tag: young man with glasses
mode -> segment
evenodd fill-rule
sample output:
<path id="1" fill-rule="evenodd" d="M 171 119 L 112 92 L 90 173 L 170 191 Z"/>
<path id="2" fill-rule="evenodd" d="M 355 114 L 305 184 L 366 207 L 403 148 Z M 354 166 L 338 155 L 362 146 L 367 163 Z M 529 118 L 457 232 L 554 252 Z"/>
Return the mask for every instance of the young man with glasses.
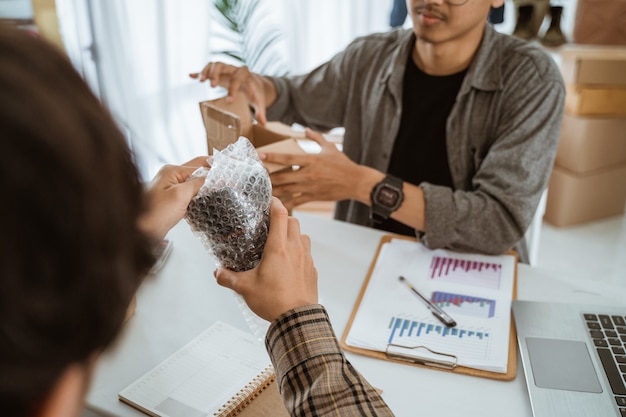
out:
<path id="1" fill-rule="evenodd" d="M 315 131 L 307 131 L 307 136 L 322 145 L 321 153 L 302 156 L 270 154 L 261 155 L 266 161 L 300 166 L 298 170 L 273 174 L 274 193 L 290 208 L 314 200 L 337 201 L 335 218 L 407 235 L 417 235 L 427 247 L 496 254 L 515 248 L 523 262 L 529 262 L 523 235 L 531 222 L 548 180 L 556 150 L 564 104 L 565 90 L 557 65 L 549 56 L 537 47 L 508 35 L 496 32 L 487 20 L 490 9 L 502 6 L 504 0 L 406 0 L 413 27 L 358 38 L 329 61 L 303 76 L 270 77 L 252 73 L 246 68 L 211 62 L 193 77 L 226 87 L 232 97 L 239 89 L 247 93 L 259 121 L 278 120 L 291 124 L 295 122 L 322 131 L 341 126 L 345 128 L 342 153 Z"/>

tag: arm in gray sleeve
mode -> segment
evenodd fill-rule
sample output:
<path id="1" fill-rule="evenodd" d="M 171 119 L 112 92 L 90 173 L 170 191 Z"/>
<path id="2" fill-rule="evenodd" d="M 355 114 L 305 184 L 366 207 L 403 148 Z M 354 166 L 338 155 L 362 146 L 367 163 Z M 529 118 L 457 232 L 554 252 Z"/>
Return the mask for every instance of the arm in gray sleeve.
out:
<path id="1" fill-rule="evenodd" d="M 323 131 L 338 127 L 348 127 L 346 118 L 351 106 L 352 101 L 361 96 L 364 86 L 376 82 L 376 73 L 371 74 L 367 71 L 371 66 L 373 52 L 365 47 L 369 42 L 390 43 L 390 41 L 378 40 L 373 41 L 363 37 L 355 40 L 342 51 L 336 54 L 333 58 L 304 75 L 279 77 L 268 77 L 274 84 L 277 96 L 276 100 L 267 110 L 268 120 L 277 120 L 287 124 L 298 123 L 316 130 Z"/>

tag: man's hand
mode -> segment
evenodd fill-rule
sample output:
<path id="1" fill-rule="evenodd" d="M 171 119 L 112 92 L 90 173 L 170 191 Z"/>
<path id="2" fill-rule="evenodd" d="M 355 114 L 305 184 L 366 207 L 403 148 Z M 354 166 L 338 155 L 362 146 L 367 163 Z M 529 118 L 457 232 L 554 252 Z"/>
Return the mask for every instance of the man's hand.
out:
<path id="1" fill-rule="evenodd" d="M 296 307 L 318 303 L 317 284 L 317 271 L 312 260 L 309 236 L 301 234 L 298 220 L 288 216 L 288 212 L 278 199 L 273 198 L 271 203 L 270 222 L 270 228 L 262 257 L 258 266 L 251 270 L 242 272 L 235 272 L 222 268 L 215 271 L 215 276 L 219 285 L 232 289 L 242 295 L 251 310 L 260 317 L 271 322 L 285 312 Z"/>
<path id="2" fill-rule="evenodd" d="M 237 92 L 241 91 L 246 94 L 251 105 L 254 110 L 257 121 L 263 125 L 267 123 L 266 114 L 266 108 L 274 102 L 276 98 L 276 94 L 274 86 L 272 82 L 260 75 L 249 71 L 247 66 L 238 67 L 219 62 L 210 62 L 198 73 L 191 73 L 189 76 L 202 82 L 209 80 L 211 87 L 221 86 L 228 90 L 228 94 L 226 99 L 227 103 L 232 102 Z"/>
<path id="3" fill-rule="evenodd" d="M 139 220 L 139 225 L 142 230 L 158 240 L 162 239 L 172 227 L 176 225 L 183 217 L 190 202 L 197 193 L 204 182 L 204 178 L 199 178 L 187 181 L 190 175 L 201 166 L 208 166 L 207 156 L 202 156 L 189 161 L 181 166 L 167 165 L 161 168 L 146 191 L 147 205 L 147 210 Z"/>
<path id="4" fill-rule="evenodd" d="M 259 153 L 261 161 L 276 163 L 289 166 L 299 166 L 295 170 L 278 172 L 271 175 L 274 196 L 280 198 L 283 203 L 290 210 L 299 205 L 312 201 L 335 201 L 347 199 L 353 199 L 369 205 L 370 192 L 374 184 L 378 181 L 381 174 L 376 170 L 354 163 L 342 152 L 338 150 L 335 144 L 326 140 L 321 133 L 306 129 L 306 137 L 318 143 L 321 147 L 321 152 L 316 154 L 298 155 L 271 153 Z"/>

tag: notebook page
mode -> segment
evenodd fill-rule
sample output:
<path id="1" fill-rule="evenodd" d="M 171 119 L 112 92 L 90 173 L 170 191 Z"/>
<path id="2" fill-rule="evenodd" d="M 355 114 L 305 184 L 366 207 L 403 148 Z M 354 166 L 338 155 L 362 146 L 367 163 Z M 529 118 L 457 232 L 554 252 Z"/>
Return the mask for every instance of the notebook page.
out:
<path id="1" fill-rule="evenodd" d="M 251 391 L 264 384 L 274 376 L 271 370 L 269 357 L 264 347 L 254 336 L 222 322 L 218 321 L 189 343 L 139 379 L 120 392 L 120 399 L 153 416 L 172 417 L 197 417 L 212 416 L 217 412 L 244 388 Z"/>

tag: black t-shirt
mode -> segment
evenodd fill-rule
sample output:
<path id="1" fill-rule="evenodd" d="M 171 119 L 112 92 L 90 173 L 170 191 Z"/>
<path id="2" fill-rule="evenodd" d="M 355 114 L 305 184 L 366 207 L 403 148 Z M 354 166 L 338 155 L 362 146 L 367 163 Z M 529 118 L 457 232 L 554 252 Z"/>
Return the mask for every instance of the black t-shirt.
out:
<path id="1" fill-rule="evenodd" d="M 431 76 L 422 71 L 409 56 L 404 77 L 401 122 L 392 153 L 388 172 L 407 182 L 417 185 L 423 182 L 450 187 L 453 187 L 449 166 L 446 144 L 446 122 L 466 73 L 466 70 L 447 76 Z M 410 236 L 416 235 L 414 229 L 392 219 L 388 219 L 380 223 L 374 225 L 375 228 Z"/>

